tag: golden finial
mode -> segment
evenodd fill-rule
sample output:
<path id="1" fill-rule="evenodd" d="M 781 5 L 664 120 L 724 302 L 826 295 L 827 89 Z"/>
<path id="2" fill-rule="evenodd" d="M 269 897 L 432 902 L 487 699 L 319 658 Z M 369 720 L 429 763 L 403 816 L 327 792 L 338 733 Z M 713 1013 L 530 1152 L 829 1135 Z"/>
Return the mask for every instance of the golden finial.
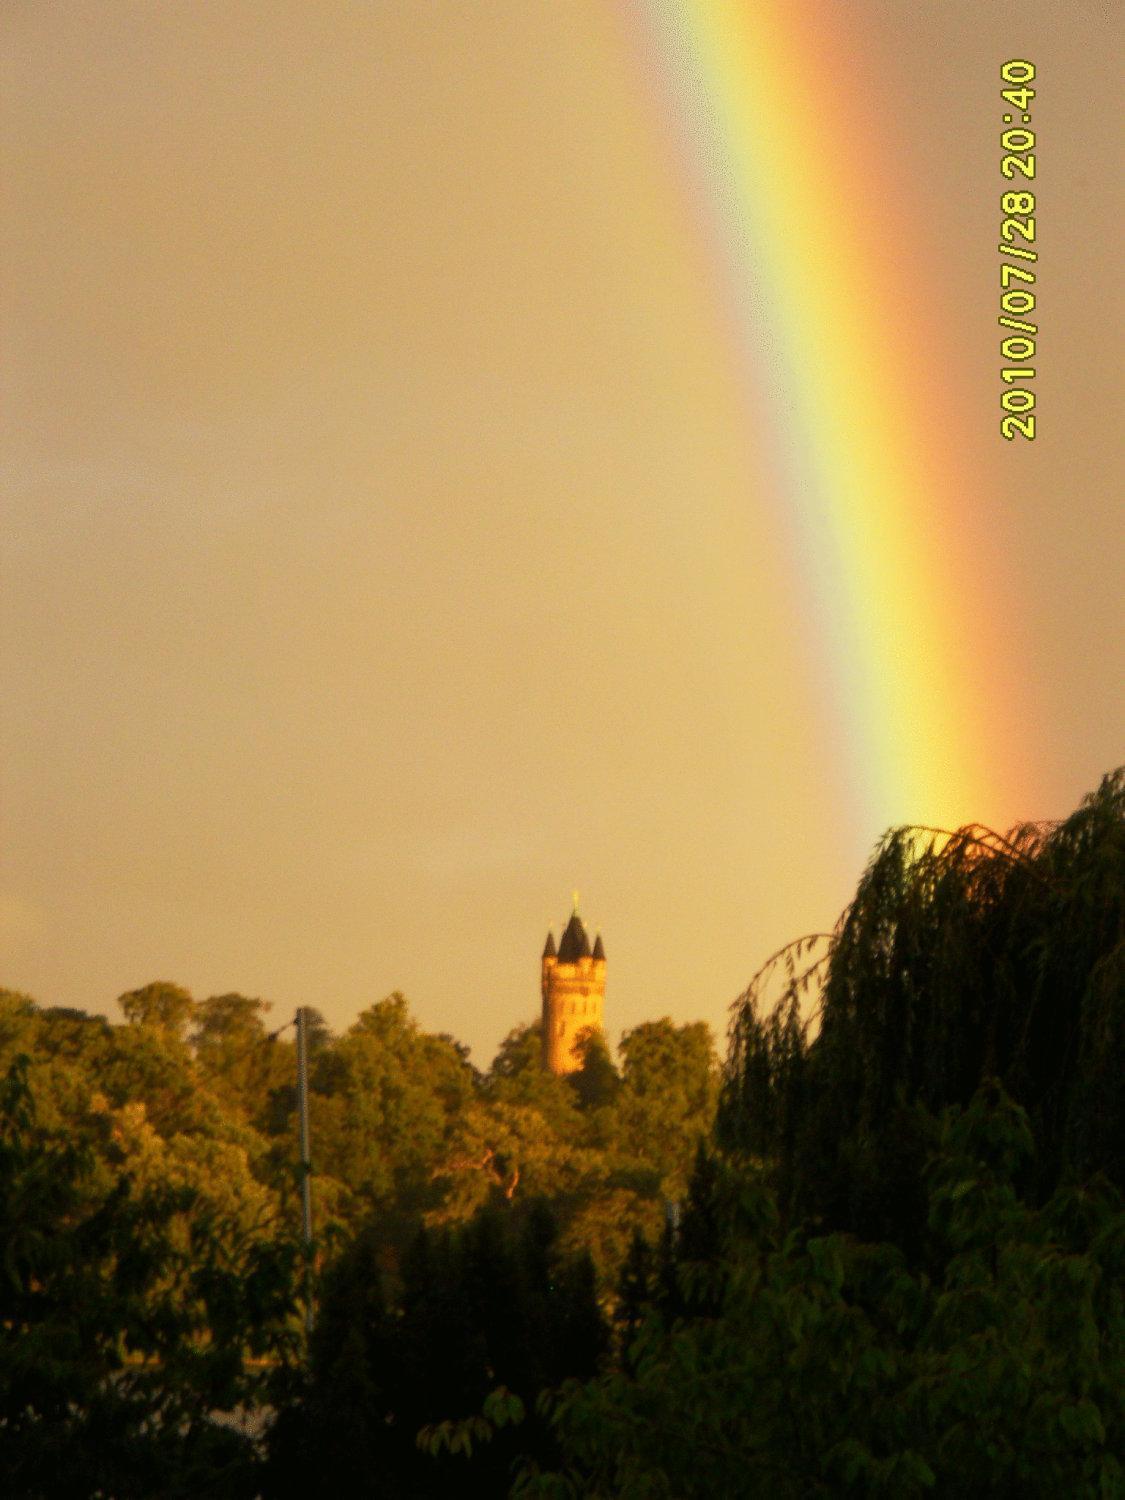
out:
<path id="1" fill-rule="evenodd" d="M 574 914 L 578 914 L 579 898 L 579 893 L 577 889 L 572 892 L 573 910 Z"/>

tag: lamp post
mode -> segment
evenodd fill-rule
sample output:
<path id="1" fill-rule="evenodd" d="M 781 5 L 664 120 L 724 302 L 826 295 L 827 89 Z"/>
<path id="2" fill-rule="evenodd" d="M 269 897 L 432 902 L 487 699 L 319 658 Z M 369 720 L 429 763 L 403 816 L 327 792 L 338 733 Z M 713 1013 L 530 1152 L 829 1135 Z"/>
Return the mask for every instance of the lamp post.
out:
<path id="1" fill-rule="evenodd" d="M 302 1005 L 296 1012 L 297 1052 L 297 1091 L 299 1127 L 301 1205 L 302 1209 L 302 1234 L 306 1264 L 305 1271 L 306 1305 L 305 1318 L 307 1332 L 311 1334 L 313 1326 L 312 1265 L 311 1166 L 309 1140 L 307 1011 Z"/>

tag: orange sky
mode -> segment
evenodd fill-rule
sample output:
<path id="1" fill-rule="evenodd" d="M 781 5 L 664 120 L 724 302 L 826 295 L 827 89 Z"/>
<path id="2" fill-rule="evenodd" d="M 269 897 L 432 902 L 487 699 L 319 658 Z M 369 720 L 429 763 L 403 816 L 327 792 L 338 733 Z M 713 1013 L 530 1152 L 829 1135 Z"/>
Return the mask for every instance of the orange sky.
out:
<path id="1" fill-rule="evenodd" d="M 4 7 L 2 718 L 0 907 L 6 959 L 0 982 L 50 1002 L 108 1010 L 118 992 L 166 976 L 202 995 L 229 989 L 319 1007 L 335 1026 L 397 987 L 426 1027 L 455 1033 L 485 1065 L 507 1028 L 536 1011 L 539 949 L 548 923 L 565 921 L 572 886 L 607 943 L 609 1033 L 663 1013 L 724 1028 L 728 1004 L 775 946 L 836 919 L 881 828 L 856 828 L 820 680 L 809 673 L 775 506 L 748 483 L 745 428 L 706 266 L 619 8 L 592 0 L 467 3 L 15 3 Z M 995 822 L 1063 814 L 1123 755 L 1120 490 L 1122 137 L 1114 119 L 1123 43 L 1105 4 L 848 1 L 855 51 L 904 201 L 916 203 L 925 256 L 900 268 L 922 304 L 946 308 L 954 362 L 918 350 L 918 395 L 956 381 L 981 423 L 962 437 L 989 504 L 979 587 L 994 579 L 1020 603 L 1005 640 L 1030 686 L 994 700 L 1033 748 L 1034 781 L 978 815 Z M 1004 445 L 997 432 L 998 64 L 1009 55 L 1036 59 L 1041 269 L 1040 439 Z"/>

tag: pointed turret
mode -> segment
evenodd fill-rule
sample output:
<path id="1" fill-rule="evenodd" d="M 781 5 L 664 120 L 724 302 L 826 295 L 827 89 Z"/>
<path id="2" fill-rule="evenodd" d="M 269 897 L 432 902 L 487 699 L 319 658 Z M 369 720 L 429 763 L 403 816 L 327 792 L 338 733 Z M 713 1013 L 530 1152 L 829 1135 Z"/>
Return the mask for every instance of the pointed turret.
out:
<path id="1" fill-rule="evenodd" d="M 600 932 L 596 937 L 592 953 L 592 956 L 595 961 L 605 961 L 605 952 Z"/>
<path id="2" fill-rule="evenodd" d="M 565 930 L 559 946 L 558 955 L 559 961 L 563 963 L 572 963 L 582 958 L 590 957 L 591 952 L 589 938 L 576 908 L 572 914 Z"/>
<path id="3" fill-rule="evenodd" d="M 549 930 L 542 955 L 544 959 L 556 957 L 557 952 L 553 935 L 553 931 Z"/>

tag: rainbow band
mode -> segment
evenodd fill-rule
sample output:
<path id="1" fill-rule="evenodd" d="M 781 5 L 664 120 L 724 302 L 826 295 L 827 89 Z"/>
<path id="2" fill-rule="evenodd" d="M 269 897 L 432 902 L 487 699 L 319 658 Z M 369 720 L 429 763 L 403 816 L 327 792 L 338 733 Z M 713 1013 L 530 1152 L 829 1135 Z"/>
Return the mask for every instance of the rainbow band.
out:
<path id="1" fill-rule="evenodd" d="M 966 512 L 974 490 L 950 453 L 956 429 L 934 388 L 924 288 L 917 288 L 914 327 L 903 327 L 895 301 L 912 277 L 909 254 L 883 213 L 896 184 L 873 182 L 845 56 L 823 38 L 830 7 L 796 0 L 644 0 L 639 45 L 671 110 L 689 195 L 702 215 L 743 390 L 770 450 L 754 455 L 759 482 L 782 498 L 794 564 L 807 574 L 798 606 L 815 614 L 817 656 L 825 662 L 860 825 L 868 838 L 893 822 L 956 823 L 979 817 L 992 805 L 996 730 L 985 725 L 986 643 L 965 553 L 978 521 Z"/>

